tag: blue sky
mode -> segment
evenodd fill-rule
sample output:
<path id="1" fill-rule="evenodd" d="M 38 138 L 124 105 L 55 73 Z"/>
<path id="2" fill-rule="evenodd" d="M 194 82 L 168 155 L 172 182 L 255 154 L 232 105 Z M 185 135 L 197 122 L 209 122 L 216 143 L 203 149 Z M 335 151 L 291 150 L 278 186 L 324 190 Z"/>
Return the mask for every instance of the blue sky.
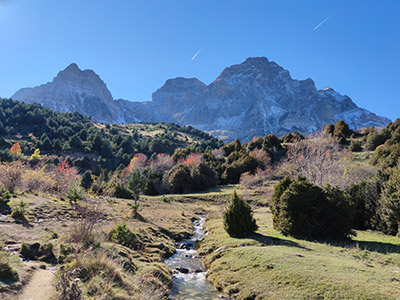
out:
<path id="1" fill-rule="evenodd" d="M 294 79 L 313 78 L 318 88 L 332 87 L 340 93 L 349 95 L 355 103 L 374 112 L 392 119 L 400 117 L 399 77 L 400 63 L 400 1 L 395 0 L 377 1 L 337 1 L 254 0 L 200 1 L 182 0 L 178 1 L 88 0 L 0 0 L 0 97 L 10 97 L 18 88 L 33 86 L 50 81 L 58 72 L 74 61 L 83 69 L 93 69 L 102 77 L 115 98 L 142 101 L 151 99 L 151 94 L 168 79 L 180 76 L 198 78 L 207 84 L 213 81 L 225 67 L 239 63 L 251 56 L 265 56 L 289 70 Z M 316 30 L 312 30 L 329 16 L 333 16 Z M 191 57 L 202 49 L 192 62 Z"/>

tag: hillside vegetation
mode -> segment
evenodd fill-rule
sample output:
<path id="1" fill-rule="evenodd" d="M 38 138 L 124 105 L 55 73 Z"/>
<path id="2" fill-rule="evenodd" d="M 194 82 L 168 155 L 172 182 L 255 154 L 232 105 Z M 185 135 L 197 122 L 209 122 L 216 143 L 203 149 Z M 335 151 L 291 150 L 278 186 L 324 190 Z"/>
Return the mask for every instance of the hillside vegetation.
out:
<path id="1" fill-rule="evenodd" d="M 308 136 L 293 132 L 279 138 L 271 133 L 243 144 L 238 140 L 224 144 L 200 131 L 171 124 L 147 123 L 119 125 L 103 125 L 77 114 L 60 114 L 41 107 L 8 100 L 1 100 L 1 111 L 0 218 L 0 298 L 14 299 L 34 289 L 33 285 L 42 278 L 56 299 L 167 299 L 177 270 L 169 270 L 162 260 L 174 253 L 179 241 L 193 234 L 192 222 L 201 214 L 208 214 L 205 225 L 208 233 L 199 244 L 199 252 L 209 270 L 207 277 L 221 294 L 237 299 L 395 299 L 400 298 L 400 248 L 399 231 L 400 217 L 399 120 L 382 129 L 368 128 L 355 132 L 349 129 L 345 122 L 327 125 L 324 131 Z"/>
<path id="2" fill-rule="evenodd" d="M 0 155 L 1 161 L 9 161 L 13 159 L 7 151 L 16 141 L 20 144 L 22 153 L 29 156 L 38 148 L 42 154 L 54 155 L 61 158 L 69 156 L 72 162 L 78 166 L 82 172 L 89 169 L 98 174 L 102 168 L 114 171 L 120 164 L 127 166 L 135 153 L 143 153 L 150 157 L 159 153 L 172 154 L 176 148 L 192 147 L 204 151 L 221 146 L 222 142 L 204 132 L 195 129 L 189 126 L 182 127 L 175 124 L 153 123 L 103 125 L 92 121 L 78 113 L 61 113 L 53 111 L 38 104 L 27 104 L 17 101 L 0 99 L 0 146 L 1 151 Z"/>

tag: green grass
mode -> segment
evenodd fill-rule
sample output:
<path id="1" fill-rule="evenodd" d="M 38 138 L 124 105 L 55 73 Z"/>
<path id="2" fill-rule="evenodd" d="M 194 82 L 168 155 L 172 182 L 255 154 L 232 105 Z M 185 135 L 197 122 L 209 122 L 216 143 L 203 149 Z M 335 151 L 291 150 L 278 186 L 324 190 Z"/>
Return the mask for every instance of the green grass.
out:
<path id="1" fill-rule="evenodd" d="M 400 242 L 399 238 L 368 231 L 359 231 L 354 241 L 335 243 L 324 243 L 300 240 L 283 236 L 272 228 L 271 214 L 267 208 L 256 209 L 256 217 L 260 228 L 256 235 L 242 239 L 231 238 L 224 232 L 219 213 L 212 213 L 206 223 L 206 228 L 210 233 L 203 242 L 199 251 L 203 254 L 209 253 L 204 260 L 209 269 L 208 278 L 218 288 L 237 299 L 400 299 Z"/>

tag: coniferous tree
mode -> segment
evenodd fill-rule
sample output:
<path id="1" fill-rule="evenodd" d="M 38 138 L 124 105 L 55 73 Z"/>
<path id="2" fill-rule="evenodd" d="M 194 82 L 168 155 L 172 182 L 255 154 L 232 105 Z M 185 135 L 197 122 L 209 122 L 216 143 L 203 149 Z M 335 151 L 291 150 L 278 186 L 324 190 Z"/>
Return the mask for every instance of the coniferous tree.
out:
<path id="1" fill-rule="evenodd" d="M 46 136 L 42 142 L 41 141 L 40 149 L 44 151 L 48 151 L 52 149 L 52 145 L 48 137 Z"/>
<path id="2" fill-rule="evenodd" d="M 84 173 L 83 174 L 81 180 L 81 186 L 86 189 L 88 189 L 92 186 L 93 182 L 92 175 L 91 171 L 88 170 Z"/>
<path id="3" fill-rule="evenodd" d="M 244 237 L 252 234 L 256 231 L 258 227 L 254 218 L 252 210 L 249 204 L 244 201 L 241 197 L 237 195 L 236 190 L 232 195 L 230 204 L 224 213 L 223 217 L 224 221 L 224 227 L 226 231 L 230 236 L 235 237 Z"/>

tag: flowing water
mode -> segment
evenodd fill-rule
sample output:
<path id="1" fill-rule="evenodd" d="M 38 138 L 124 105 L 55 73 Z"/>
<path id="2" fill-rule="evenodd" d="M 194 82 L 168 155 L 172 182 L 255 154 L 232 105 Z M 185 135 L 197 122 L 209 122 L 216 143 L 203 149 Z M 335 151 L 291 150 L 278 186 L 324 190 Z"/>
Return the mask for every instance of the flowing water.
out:
<path id="1" fill-rule="evenodd" d="M 212 285 L 206 279 L 206 269 L 203 267 L 202 260 L 198 255 L 194 245 L 204 236 L 203 225 L 205 216 L 200 216 L 199 220 L 194 221 L 194 234 L 190 238 L 177 243 L 177 249 L 175 254 L 164 261 L 174 271 L 173 280 L 173 284 L 169 300 L 195 300 L 197 299 L 206 300 L 222 299 Z"/>

